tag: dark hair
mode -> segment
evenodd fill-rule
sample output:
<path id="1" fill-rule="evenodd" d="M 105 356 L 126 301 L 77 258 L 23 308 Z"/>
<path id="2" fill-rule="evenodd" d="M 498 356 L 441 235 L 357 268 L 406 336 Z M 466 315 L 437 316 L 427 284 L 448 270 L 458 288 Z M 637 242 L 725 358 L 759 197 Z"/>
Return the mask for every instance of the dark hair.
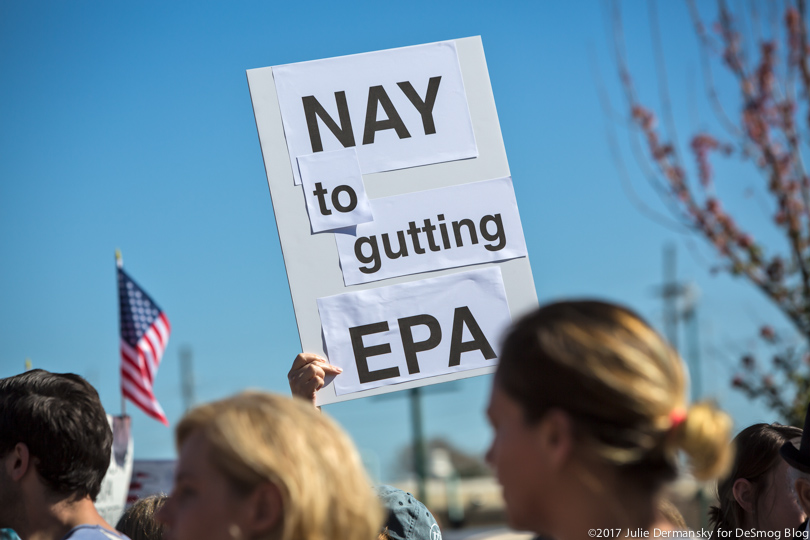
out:
<path id="1" fill-rule="evenodd" d="M 109 466 L 112 442 L 112 432 L 97 392 L 86 380 L 76 374 L 57 374 L 38 369 L 0 380 L 0 456 L 4 456 L 19 443 L 25 444 L 32 458 L 31 462 L 47 486 L 56 493 L 80 497 L 89 496 L 94 501 L 99 492 L 102 480 Z"/>
<path id="2" fill-rule="evenodd" d="M 513 326 L 505 340 L 495 378 L 496 385 L 520 405 L 527 423 L 537 422 L 552 408 L 563 410 L 572 418 L 580 446 L 615 467 L 629 479 L 652 489 L 677 475 L 677 450 L 683 450 L 691 457 L 695 476 L 701 479 L 714 478 L 723 471 L 730 458 L 728 447 L 731 419 L 711 404 L 696 404 L 687 409 L 684 366 L 679 356 L 654 329 L 632 311 L 619 305 L 592 300 L 549 303 L 529 314 Z"/>
<path id="3" fill-rule="evenodd" d="M 126 510 L 116 525 L 115 529 L 124 534 L 132 540 L 162 540 L 164 525 L 155 519 L 155 515 L 161 508 L 168 498 L 166 495 L 153 495 L 148 497 L 139 499 L 130 507 Z"/>
<path id="4" fill-rule="evenodd" d="M 767 475 L 778 466 L 781 460 L 779 449 L 785 443 L 796 437 L 802 437 L 802 430 L 797 427 L 774 424 L 759 423 L 750 426 L 741 431 L 732 441 L 732 445 L 736 447 L 736 454 L 730 473 L 718 483 L 717 490 L 719 505 L 710 507 L 709 520 L 715 532 L 719 528 L 731 530 L 741 527 L 745 511 L 736 500 L 733 493 L 734 482 L 739 479 L 747 479 L 752 485 L 755 508 L 760 496 L 768 489 Z"/>

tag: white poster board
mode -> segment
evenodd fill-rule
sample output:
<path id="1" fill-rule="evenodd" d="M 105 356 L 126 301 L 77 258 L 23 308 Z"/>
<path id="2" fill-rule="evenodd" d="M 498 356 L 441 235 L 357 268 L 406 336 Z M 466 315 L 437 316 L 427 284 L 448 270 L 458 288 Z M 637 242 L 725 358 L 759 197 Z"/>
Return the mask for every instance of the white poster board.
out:
<path id="1" fill-rule="evenodd" d="M 113 441 L 110 463 L 106 474 L 102 481 L 100 492 L 95 502 L 95 507 L 104 520 L 114 526 L 118 521 L 123 513 L 126 505 L 132 472 L 134 455 L 134 443 L 131 431 L 131 416 L 116 416 L 106 415 L 113 433 Z"/>
<path id="2" fill-rule="evenodd" d="M 313 152 L 311 146 L 291 150 L 302 154 L 292 155 L 281 114 L 286 102 L 296 104 L 296 99 L 279 96 L 274 73 L 279 70 L 284 78 L 292 65 L 248 70 L 247 77 L 270 191 L 303 351 L 327 355 L 317 300 L 341 294 L 385 287 L 493 267 L 499 268 L 510 314 L 513 320 L 537 306 L 537 299 L 528 256 L 395 277 L 349 286 L 345 285 L 335 235 L 332 231 L 313 235 L 302 187 L 296 184 L 298 172 L 293 166 L 297 158 Z M 443 42 L 443 53 L 455 51 L 475 145 L 475 156 L 454 155 L 451 160 L 427 159 L 424 165 L 372 173 L 363 166 L 364 158 L 359 156 L 366 195 L 373 206 L 374 200 L 470 183 L 510 177 L 509 170 L 480 36 Z M 466 370 L 420 378 L 346 394 L 338 394 L 332 380 L 316 395 L 319 405 L 470 377 L 495 371 L 492 364 Z M 390 95 L 395 95 L 396 83 L 408 80 L 410 73 L 397 74 L 397 63 L 390 63 L 384 72 L 386 80 L 375 84 L 382 85 Z M 423 83 L 413 82 L 412 86 L 422 98 L 427 99 L 431 74 L 422 72 Z M 332 104 L 336 105 L 338 87 L 327 84 L 332 76 L 327 71 L 320 76 L 323 87 L 332 92 Z M 398 139 L 395 128 L 382 130 L 394 145 L 416 137 Z M 449 75 L 443 74 L 435 102 L 435 112 L 439 114 L 442 86 Z M 322 125 L 323 141 L 336 139 L 331 129 Z M 284 367 L 277 372 L 286 372 L 292 359 L 277 359 Z M 361 77 L 365 86 L 364 104 L 369 102 L 369 82 Z M 385 121 L 382 105 L 377 112 L 377 120 Z M 340 145 L 328 148 L 324 142 L 324 151 L 340 149 Z M 351 79 L 350 73 L 341 72 L 340 77 Z M 515 189 L 519 193 L 520 179 L 515 179 Z M 456 100 L 454 110 L 464 112 Z M 334 109 L 330 114 L 339 119 L 338 110 Z M 421 115 L 414 118 L 421 127 Z"/>
<path id="3" fill-rule="evenodd" d="M 135 460 L 133 464 L 131 481 L 127 498 L 127 506 L 131 505 L 139 499 L 154 495 L 169 495 L 173 489 L 176 464 L 176 460 Z"/>

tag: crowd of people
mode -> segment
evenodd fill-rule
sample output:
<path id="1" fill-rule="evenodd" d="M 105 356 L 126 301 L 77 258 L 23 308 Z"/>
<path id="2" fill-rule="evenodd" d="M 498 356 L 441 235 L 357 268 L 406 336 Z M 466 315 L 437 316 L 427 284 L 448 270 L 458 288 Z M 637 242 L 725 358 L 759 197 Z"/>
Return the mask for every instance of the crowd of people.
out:
<path id="1" fill-rule="evenodd" d="M 663 497 L 665 487 L 683 472 L 682 455 L 689 457 L 689 470 L 699 480 L 719 479 L 718 502 L 709 515 L 715 532 L 723 530 L 806 531 L 810 499 L 810 435 L 807 430 L 764 423 L 743 429 L 731 442 L 732 420 L 710 402 L 688 404 L 684 363 L 662 337 L 639 316 L 622 306 L 598 301 L 568 301 L 545 305 L 514 324 L 504 339 L 486 413 L 495 434 L 486 457 L 502 487 L 509 526 L 559 540 L 605 537 L 638 536 L 639 531 L 685 532 L 686 525 L 674 507 Z M 386 485 L 373 488 L 350 437 L 313 403 L 327 375 L 340 373 L 324 358 L 304 352 L 295 359 L 288 376 L 293 398 L 252 391 L 193 408 L 174 430 L 179 458 L 172 493 L 140 500 L 127 510 L 115 528 L 103 520 L 93 504 L 109 464 L 112 434 L 96 390 L 80 376 L 35 370 L 0 380 L 0 528 L 11 529 L 23 540 L 441 540 L 441 531 L 431 512 L 410 494 Z"/>

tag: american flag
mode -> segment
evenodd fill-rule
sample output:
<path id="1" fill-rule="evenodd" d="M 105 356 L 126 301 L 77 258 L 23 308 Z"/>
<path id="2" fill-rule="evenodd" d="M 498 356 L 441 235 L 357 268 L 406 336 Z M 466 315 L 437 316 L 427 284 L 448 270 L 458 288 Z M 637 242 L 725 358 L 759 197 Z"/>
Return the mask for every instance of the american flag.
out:
<path id="1" fill-rule="evenodd" d="M 145 413 L 168 426 L 168 421 L 153 392 L 153 382 L 170 334 L 170 324 L 168 318 L 149 296 L 141 289 L 119 265 L 117 269 L 120 313 L 121 355 L 121 382 L 123 395 L 142 409 Z"/>

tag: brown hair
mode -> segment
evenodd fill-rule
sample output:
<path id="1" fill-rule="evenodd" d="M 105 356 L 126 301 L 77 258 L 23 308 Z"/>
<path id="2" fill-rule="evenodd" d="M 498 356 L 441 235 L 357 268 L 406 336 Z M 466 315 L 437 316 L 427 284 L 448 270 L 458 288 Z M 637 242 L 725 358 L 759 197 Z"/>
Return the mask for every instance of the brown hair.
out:
<path id="1" fill-rule="evenodd" d="M 57 494 L 82 498 L 88 495 L 94 502 L 99 492 L 102 481 L 109 467 L 113 435 L 98 394 L 94 387 L 78 375 L 70 373 L 58 374 L 39 369 L 35 369 L 12 377 L 0 379 L 0 457 L 5 455 L 19 443 L 27 444 L 36 471 L 47 486 Z"/>
<path id="2" fill-rule="evenodd" d="M 265 482 L 270 482 L 278 488 L 283 500 L 283 521 L 271 537 L 280 540 L 359 540 L 376 538 L 383 520 L 382 509 L 364 469 L 358 453 L 350 438 L 336 423 L 303 400 L 258 392 L 245 392 L 220 401 L 202 405 L 193 409 L 181 420 L 176 429 L 177 448 L 194 433 L 200 433 L 210 445 L 213 464 L 223 473 L 237 491 L 246 493 Z"/>
<path id="3" fill-rule="evenodd" d="M 683 449 L 691 458 L 695 476 L 702 479 L 718 476 L 730 460 L 729 439 L 731 419 L 711 404 L 702 403 L 686 408 L 685 374 L 682 360 L 660 335 L 636 314 L 622 306 L 596 301 L 569 301 L 545 305 L 515 324 L 505 340 L 495 382 L 520 405 L 528 422 L 537 422 L 551 408 L 563 409 L 574 421 L 580 446 L 626 473 L 626 478 L 654 488 L 676 475 L 676 453 Z"/>
<path id="4" fill-rule="evenodd" d="M 734 483 L 739 479 L 747 479 L 752 485 L 755 509 L 760 497 L 768 488 L 768 474 L 777 467 L 781 459 L 779 452 L 781 446 L 795 437 L 801 437 L 803 431 L 796 427 L 777 424 L 767 424 L 762 423 L 749 426 L 740 432 L 732 442 L 736 450 L 736 455 L 729 474 L 718 483 L 717 490 L 719 505 L 711 507 L 709 511 L 709 521 L 715 532 L 719 529 L 733 530 L 743 526 L 743 518 L 745 511 L 736 500 L 733 494 Z"/>
<path id="5" fill-rule="evenodd" d="M 132 540 L 163 540 L 163 524 L 158 522 L 155 518 L 155 515 L 169 498 L 165 495 L 153 495 L 138 500 L 130 507 L 126 510 L 116 525 L 116 530 L 126 535 Z"/>

